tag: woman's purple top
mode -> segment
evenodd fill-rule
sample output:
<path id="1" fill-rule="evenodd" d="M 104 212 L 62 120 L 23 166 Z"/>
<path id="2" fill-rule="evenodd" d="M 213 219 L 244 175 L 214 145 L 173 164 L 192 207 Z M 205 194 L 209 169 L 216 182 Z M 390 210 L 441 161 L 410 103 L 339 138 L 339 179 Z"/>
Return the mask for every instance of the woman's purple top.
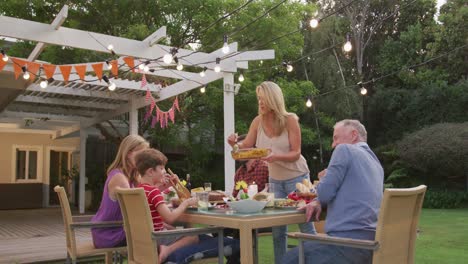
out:
<path id="1" fill-rule="evenodd" d="M 97 212 L 91 221 L 93 222 L 112 221 L 122 221 L 122 216 L 120 208 L 118 201 L 114 201 L 109 197 L 108 188 L 109 181 L 117 174 L 124 174 L 120 169 L 114 169 L 110 171 L 106 180 L 103 192 L 101 203 L 99 208 Z M 122 246 L 126 245 L 126 239 L 125 232 L 123 227 L 114 227 L 110 228 L 95 228 L 91 229 L 93 241 L 96 248 L 104 248 Z M 133 187 L 132 183 L 130 187 Z"/>

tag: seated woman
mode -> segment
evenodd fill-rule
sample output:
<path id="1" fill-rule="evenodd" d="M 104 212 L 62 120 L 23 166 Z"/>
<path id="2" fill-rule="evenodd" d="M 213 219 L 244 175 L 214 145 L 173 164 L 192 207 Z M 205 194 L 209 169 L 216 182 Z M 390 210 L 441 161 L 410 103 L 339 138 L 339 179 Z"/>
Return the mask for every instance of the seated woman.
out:
<path id="1" fill-rule="evenodd" d="M 167 162 L 166 156 L 158 150 L 152 149 L 147 149 L 138 153 L 135 158 L 136 166 L 141 176 L 140 185 L 138 186 L 145 190 L 153 221 L 153 227 L 155 232 L 173 228 L 169 224 L 175 223 L 189 205 L 197 205 L 197 199 L 193 198 L 186 199 L 175 209 L 171 211 L 166 204 L 161 191 L 170 186 L 170 176 L 166 172 L 164 168 Z M 195 259 L 217 256 L 218 252 L 217 238 L 206 235 L 200 235 L 198 236 L 183 236 L 160 239 L 157 240 L 159 255 L 159 262 L 163 263 L 166 261 L 178 263 L 187 263 Z M 235 263 L 232 261 L 239 258 L 239 241 L 226 238 L 224 240 L 225 249 L 224 247 L 225 256 L 230 256 L 231 260 L 227 263 Z"/>
<path id="2" fill-rule="evenodd" d="M 137 135 L 130 135 L 123 139 L 120 145 L 115 159 L 109 167 L 107 171 L 107 178 L 105 182 L 101 203 L 96 215 L 92 218 L 92 222 L 113 221 L 122 221 L 122 216 L 119 204 L 116 197 L 116 191 L 117 187 L 124 188 L 133 188 L 138 182 L 138 174 L 135 167 L 134 157 L 137 152 L 149 147 L 149 143 L 143 138 Z M 123 227 L 103 228 L 92 228 L 92 233 L 93 243 L 96 248 L 103 248 L 125 246 L 126 242 L 125 233 Z"/>

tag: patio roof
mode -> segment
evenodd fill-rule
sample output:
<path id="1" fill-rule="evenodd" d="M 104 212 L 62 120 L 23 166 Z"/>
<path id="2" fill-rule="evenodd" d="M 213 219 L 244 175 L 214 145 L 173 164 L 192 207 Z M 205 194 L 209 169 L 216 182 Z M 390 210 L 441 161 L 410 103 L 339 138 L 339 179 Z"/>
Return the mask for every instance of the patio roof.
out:
<path id="1" fill-rule="evenodd" d="M 234 74 L 239 69 L 248 69 L 248 61 L 274 59 L 274 50 L 238 51 L 238 43 L 229 43 L 230 50 L 226 55 L 221 48 L 209 53 L 157 44 L 161 39 L 166 37 L 166 28 L 162 27 L 142 41 L 68 28 L 61 26 L 68 15 L 68 7 L 66 4 L 51 24 L 47 24 L 0 15 L 0 36 L 36 42 L 36 47 L 28 57 L 27 61 L 34 62 L 46 45 L 56 45 L 119 55 L 117 60 L 120 70 L 130 70 L 124 62 L 124 57 L 132 56 L 136 65 L 149 62 L 148 66 L 155 71 L 144 74 L 179 80 L 165 88 L 151 83 L 149 88 L 158 102 L 206 85 L 223 78 L 224 101 L 224 137 L 234 132 L 234 96 L 239 84 L 234 84 Z M 122 79 L 112 79 L 117 88 L 112 92 L 108 90 L 108 84 L 101 81 L 94 81 L 96 76 L 87 76 L 81 81 L 66 82 L 57 67 L 53 81 L 46 89 L 41 89 L 38 82 L 26 81 L 21 78 L 14 79 L 14 66 L 10 59 L 0 74 L 0 132 L 41 133 L 50 134 L 55 139 L 80 130 L 80 159 L 85 161 L 86 135 L 86 128 L 98 123 L 110 120 L 128 112 L 129 134 L 138 134 L 138 109 L 152 103 L 145 98 L 146 86 L 141 90 L 141 82 Z M 179 61 L 183 66 L 199 67 L 200 71 L 206 68 L 206 76 L 202 77 L 196 72 L 179 71 L 174 69 L 175 63 L 165 64 L 162 57 L 172 51 L 176 50 Z M 227 154 L 225 160 L 225 189 L 232 189 L 235 167 L 234 160 Z M 80 163 L 80 211 L 84 212 L 84 184 L 85 170 L 84 163 Z M 92 71 L 94 62 L 84 62 L 79 65 L 86 65 L 87 72 Z M 221 72 L 214 72 L 216 61 L 220 61 Z M 76 72 L 72 72 L 70 79 L 80 79 Z M 231 147 L 225 142 L 225 153 L 229 153 Z M 107 45 L 113 45 L 113 49 L 109 50 Z"/>

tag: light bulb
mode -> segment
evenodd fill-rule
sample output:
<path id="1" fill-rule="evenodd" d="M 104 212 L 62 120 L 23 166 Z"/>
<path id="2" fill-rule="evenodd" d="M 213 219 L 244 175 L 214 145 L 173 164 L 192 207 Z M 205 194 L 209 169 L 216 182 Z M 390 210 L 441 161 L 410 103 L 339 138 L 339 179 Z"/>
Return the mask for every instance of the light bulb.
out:
<path id="1" fill-rule="evenodd" d="M 23 77 L 26 81 L 27 80 L 30 78 L 30 74 L 28 72 L 24 72 Z"/>
<path id="2" fill-rule="evenodd" d="M 221 67 L 218 65 L 217 64 L 214 68 L 214 70 L 217 74 L 218 73 L 221 71 Z"/>
<path id="3" fill-rule="evenodd" d="M 40 83 L 40 87 L 43 89 L 44 89 L 48 86 L 48 82 L 46 80 L 42 80 Z"/>
<path id="4" fill-rule="evenodd" d="M 225 42 L 222 48 L 222 52 L 225 54 L 229 53 L 230 49 L 227 42 Z"/>
<path id="5" fill-rule="evenodd" d="M 360 93 L 363 95 L 366 95 L 367 93 L 367 89 L 363 87 L 360 89 Z"/>
<path id="6" fill-rule="evenodd" d="M 238 78 L 239 82 L 243 82 L 244 81 L 244 77 L 242 73 L 241 73 Z"/>
<path id="7" fill-rule="evenodd" d="M 7 62 L 9 58 L 6 54 L 4 54 L 2 60 L 5 62 Z"/>
<path id="8" fill-rule="evenodd" d="M 149 72 L 150 69 L 149 66 L 145 65 L 143 68 L 144 73 L 145 72 Z"/>
<path id="9" fill-rule="evenodd" d="M 293 66 L 289 64 L 288 64 L 286 68 L 287 72 L 292 72 L 293 70 Z"/>
<path id="10" fill-rule="evenodd" d="M 207 76 L 206 75 L 205 71 L 204 70 L 200 72 L 200 76 L 203 77 Z"/>
<path id="11" fill-rule="evenodd" d="M 183 65 L 180 63 L 179 63 L 176 68 L 176 69 L 180 71 L 183 70 Z"/>
<path id="12" fill-rule="evenodd" d="M 163 59 L 164 63 L 168 64 L 172 63 L 173 58 L 171 54 L 165 54 L 163 57 Z"/>
<path id="13" fill-rule="evenodd" d="M 110 43 L 107 47 L 108 50 L 112 51 L 114 48 L 115 47 L 111 44 Z"/>
<path id="14" fill-rule="evenodd" d="M 108 62 L 106 62 L 107 68 L 109 70 L 113 69 L 112 68 L 112 64 Z"/>
<path id="15" fill-rule="evenodd" d="M 306 106 L 310 108 L 312 105 L 312 101 L 310 99 L 309 97 L 306 103 Z"/>
<path id="16" fill-rule="evenodd" d="M 143 63 L 138 66 L 138 67 L 140 70 L 144 70 L 145 65 Z"/>
<path id="17" fill-rule="evenodd" d="M 344 44 L 343 48 L 345 52 L 350 52 L 352 49 L 352 45 L 350 41 L 349 40 Z"/>
<path id="18" fill-rule="evenodd" d="M 319 23 L 320 22 L 316 19 L 315 18 L 311 19 L 309 23 L 311 28 L 317 28 Z"/>
<path id="19" fill-rule="evenodd" d="M 116 88 L 116 84 L 114 82 L 110 82 L 109 87 L 108 85 L 108 89 L 111 91 L 114 91 Z"/>
<path id="20" fill-rule="evenodd" d="M 200 92 L 203 93 L 205 93 L 206 89 L 204 86 L 200 88 Z"/>

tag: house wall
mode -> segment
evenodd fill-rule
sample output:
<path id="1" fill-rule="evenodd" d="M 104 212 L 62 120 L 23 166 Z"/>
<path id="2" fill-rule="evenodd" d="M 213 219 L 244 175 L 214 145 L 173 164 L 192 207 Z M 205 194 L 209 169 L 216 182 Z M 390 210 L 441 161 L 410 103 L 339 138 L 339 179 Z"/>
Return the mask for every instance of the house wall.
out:
<path id="1" fill-rule="evenodd" d="M 44 206 L 45 200 L 44 194 L 49 188 L 48 184 L 49 180 L 48 169 L 49 156 L 47 152 L 52 148 L 59 148 L 79 150 L 80 137 L 74 137 L 52 140 L 48 134 L 9 133 L 0 132 L 0 202 L 0 209 L 40 208 Z M 38 164 L 41 168 L 41 179 L 37 181 L 16 182 L 15 177 L 15 159 L 13 149 L 15 145 L 26 146 L 40 146 L 42 150 L 42 164 Z"/>

